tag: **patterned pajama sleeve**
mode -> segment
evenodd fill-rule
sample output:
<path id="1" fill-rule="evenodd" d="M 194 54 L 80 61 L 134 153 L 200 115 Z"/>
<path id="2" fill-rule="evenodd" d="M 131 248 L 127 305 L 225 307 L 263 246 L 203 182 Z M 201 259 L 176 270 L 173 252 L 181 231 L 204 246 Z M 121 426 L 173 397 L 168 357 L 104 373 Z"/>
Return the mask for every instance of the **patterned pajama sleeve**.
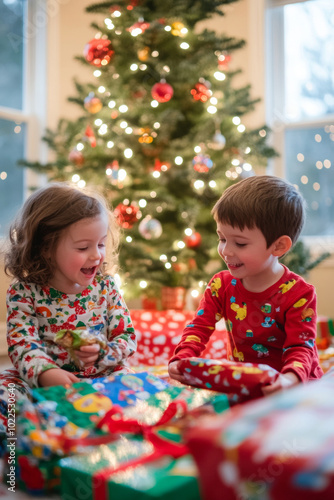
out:
<path id="1" fill-rule="evenodd" d="M 58 368 L 58 366 L 48 354 L 39 335 L 38 325 L 38 321 L 31 296 L 25 292 L 23 285 L 18 291 L 12 287 L 7 295 L 7 331 L 8 353 L 10 358 L 20 377 L 31 387 L 38 387 L 38 377 L 44 371 L 51 368 Z"/>

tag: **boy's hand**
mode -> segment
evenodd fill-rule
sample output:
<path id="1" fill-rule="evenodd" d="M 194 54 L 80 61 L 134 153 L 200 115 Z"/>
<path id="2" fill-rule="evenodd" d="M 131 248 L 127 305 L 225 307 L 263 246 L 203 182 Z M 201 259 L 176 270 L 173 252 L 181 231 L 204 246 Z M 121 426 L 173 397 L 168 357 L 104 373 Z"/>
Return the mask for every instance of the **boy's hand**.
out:
<path id="1" fill-rule="evenodd" d="M 168 369 L 169 375 L 171 378 L 176 380 L 186 385 L 189 385 L 189 383 L 185 380 L 183 375 L 178 369 L 178 361 L 174 361 L 168 365 Z"/>
<path id="2" fill-rule="evenodd" d="M 43 372 L 39 375 L 38 380 L 39 386 L 45 387 L 50 386 L 60 385 L 64 386 L 67 385 L 71 385 L 76 382 L 80 381 L 75 375 L 60 368 L 53 368 L 55 369 L 50 369 Z"/>
<path id="3" fill-rule="evenodd" d="M 271 394 L 280 390 L 283 390 L 298 384 L 300 381 L 298 377 L 292 372 L 288 372 L 284 374 L 280 373 L 278 377 L 274 383 L 270 385 L 264 386 L 262 389 L 263 394 L 266 396 Z"/>
<path id="4" fill-rule="evenodd" d="M 93 366 L 97 360 L 99 356 L 100 349 L 100 345 L 98 344 L 91 344 L 93 345 L 82 346 L 79 350 L 75 351 L 75 353 L 77 357 L 80 361 L 83 367 L 86 368 Z"/>

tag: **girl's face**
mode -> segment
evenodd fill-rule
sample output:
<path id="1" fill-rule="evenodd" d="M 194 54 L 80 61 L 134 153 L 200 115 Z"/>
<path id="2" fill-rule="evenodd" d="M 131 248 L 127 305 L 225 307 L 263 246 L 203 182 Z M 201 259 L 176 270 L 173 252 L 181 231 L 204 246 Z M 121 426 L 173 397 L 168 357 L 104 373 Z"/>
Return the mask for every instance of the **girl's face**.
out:
<path id="1" fill-rule="evenodd" d="M 275 242 L 267 249 L 267 244 L 264 236 L 260 229 L 256 228 L 250 229 L 245 227 L 242 231 L 241 229 L 219 222 L 217 224 L 217 233 L 219 238 L 218 253 L 225 262 L 232 276 L 241 279 L 245 287 L 251 290 L 255 286 L 271 282 L 273 276 L 281 266 L 278 262 L 277 255 L 275 252 Z"/>
<path id="2" fill-rule="evenodd" d="M 82 219 L 66 228 L 61 235 L 55 253 L 55 271 L 49 285 L 65 293 L 72 294 L 80 293 L 91 284 L 98 270 L 105 258 L 105 250 L 108 228 L 108 218 L 106 213 L 102 213 L 95 217 Z"/>

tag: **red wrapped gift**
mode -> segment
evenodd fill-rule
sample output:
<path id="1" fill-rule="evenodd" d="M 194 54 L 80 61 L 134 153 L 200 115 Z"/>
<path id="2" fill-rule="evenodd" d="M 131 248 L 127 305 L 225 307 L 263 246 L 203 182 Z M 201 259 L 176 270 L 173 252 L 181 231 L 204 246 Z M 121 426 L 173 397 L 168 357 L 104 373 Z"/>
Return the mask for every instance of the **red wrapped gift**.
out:
<path id="1" fill-rule="evenodd" d="M 317 321 L 317 333 L 316 344 L 319 349 L 326 349 L 331 345 L 334 334 L 334 326 L 333 319 L 329 318 L 326 316 L 318 316 Z"/>
<path id="2" fill-rule="evenodd" d="M 262 389 L 263 386 L 272 384 L 277 379 L 279 372 L 268 365 L 222 360 L 216 360 L 192 357 L 184 359 L 178 361 L 178 369 L 184 376 L 188 384 L 197 387 L 239 396 L 241 400 L 253 399 L 263 396 Z"/>
<path id="3" fill-rule="evenodd" d="M 302 384 L 269 397 L 236 406 L 220 416 L 203 417 L 191 423 L 185 435 L 185 441 L 198 466 L 203 500 L 235 500 L 244 499 L 297 500 L 334 500 L 334 428 L 333 424 L 334 400 L 331 396 L 334 391 L 334 370 L 330 370 L 322 379 Z"/>
<path id="4" fill-rule="evenodd" d="M 129 365 L 136 368 L 138 365 L 155 366 L 167 366 L 173 354 L 175 348 L 181 339 L 182 334 L 185 327 L 194 318 L 194 311 L 185 311 L 167 310 L 163 311 L 145 310 L 131 310 L 131 318 L 138 337 L 138 341 L 137 352 L 129 358 Z M 220 320 L 216 325 L 215 331 L 212 334 L 205 350 L 202 354 L 203 357 L 220 358 L 226 357 L 226 330 L 224 320 Z"/>

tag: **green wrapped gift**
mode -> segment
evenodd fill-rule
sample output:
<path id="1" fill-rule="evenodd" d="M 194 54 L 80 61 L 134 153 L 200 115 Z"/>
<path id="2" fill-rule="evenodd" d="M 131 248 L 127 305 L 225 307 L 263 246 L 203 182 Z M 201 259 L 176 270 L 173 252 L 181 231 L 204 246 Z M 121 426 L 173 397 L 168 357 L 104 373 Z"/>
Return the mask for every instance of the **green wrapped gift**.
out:
<path id="1" fill-rule="evenodd" d="M 80 498 L 87 500 L 104 500 L 120 498 L 124 500 L 143 500 L 153 499 L 166 500 L 175 497 L 185 500 L 200 500 L 196 468 L 189 454 L 174 459 L 171 455 L 163 454 L 162 450 L 157 450 L 149 441 L 135 438 L 127 438 L 123 436 L 119 441 L 109 445 L 103 445 L 97 448 L 88 456 L 73 456 L 61 460 L 61 494 L 63 500 L 76 500 Z"/>

